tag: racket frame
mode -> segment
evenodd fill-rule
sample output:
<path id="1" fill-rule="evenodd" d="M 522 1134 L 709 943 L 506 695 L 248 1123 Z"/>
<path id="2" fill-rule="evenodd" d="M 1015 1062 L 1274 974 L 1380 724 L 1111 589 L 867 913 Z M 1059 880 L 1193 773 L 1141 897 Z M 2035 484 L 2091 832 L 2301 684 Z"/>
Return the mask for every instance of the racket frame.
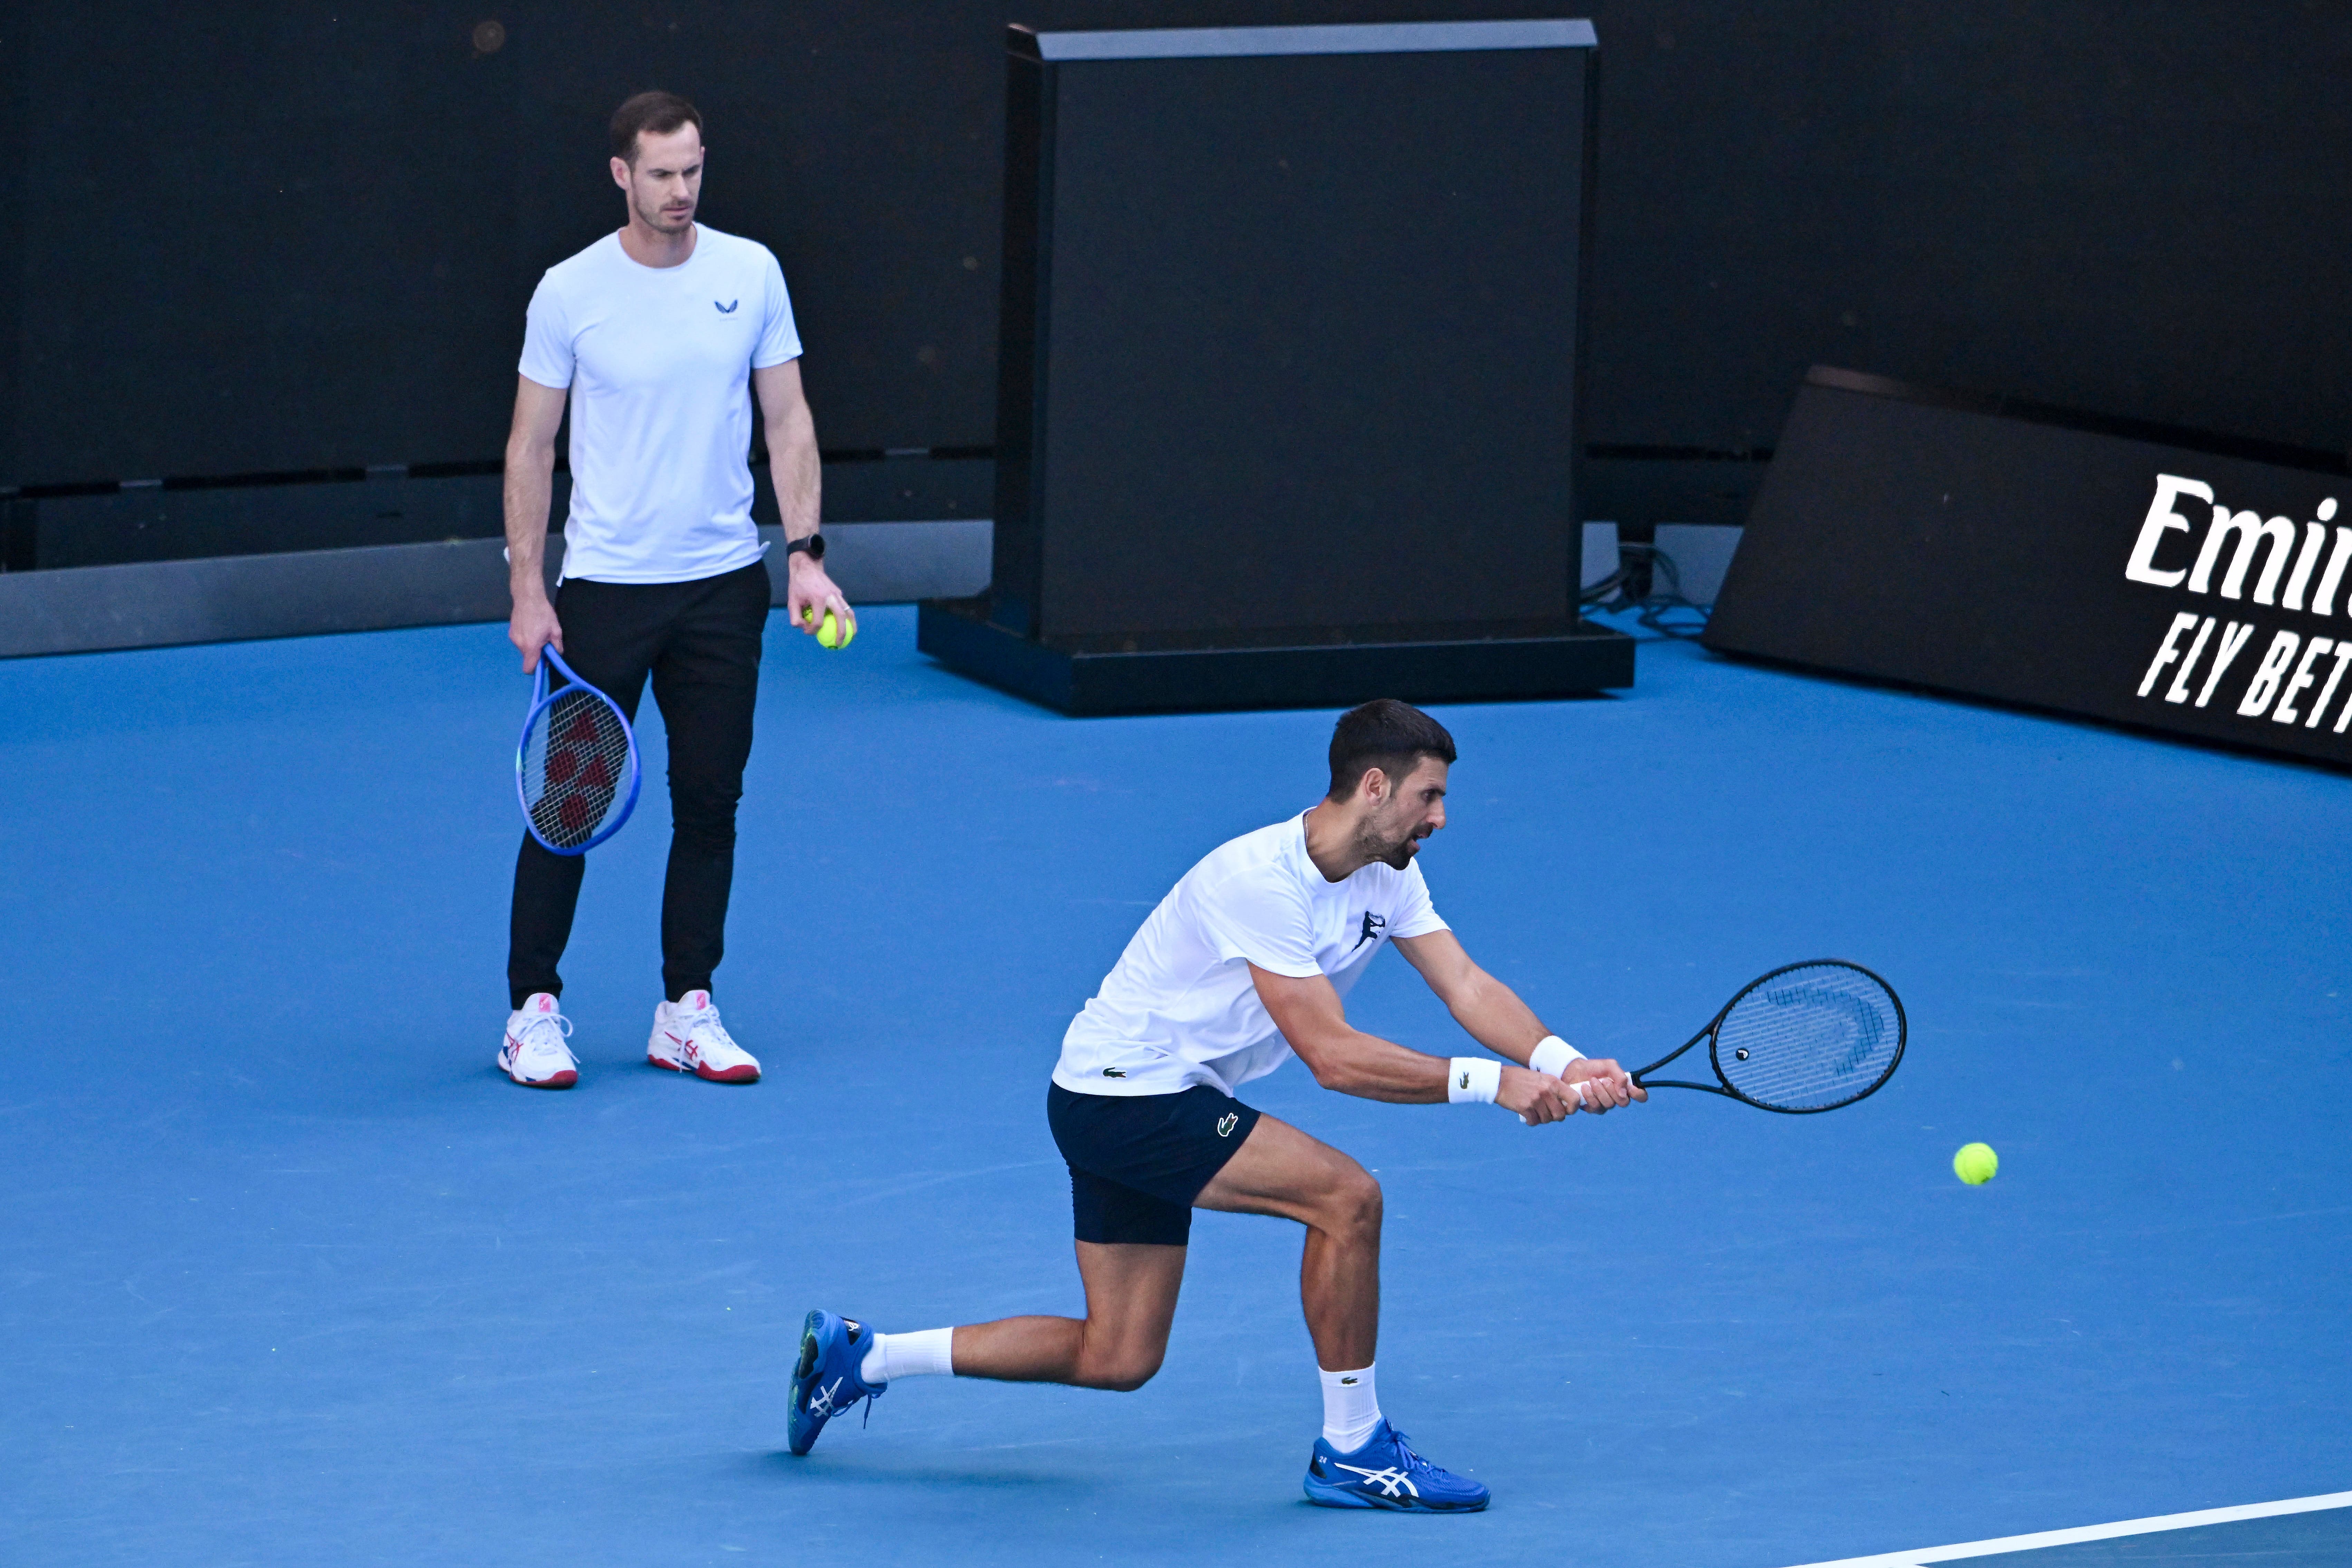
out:
<path id="1" fill-rule="evenodd" d="M 642 784 L 642 771 L 633 725 L 609 696 L 577 675 L 550 644 L 542 647 L 536 674 L 532 702 L 520 732 L 515 759 L 517 796 L 530 837 L 551 853 L 565 856 L 581 856 L 615 835 L 633 815 Z M 526 752 L 532 726 L 549 706 L 574 686 L 605 705 L 621 725 L 628 744 L 628 779 L 626 798 L 616 816 L 592 837 L 576 847 L 562 847 L 547 842 L 532 816 L 525 781 Z M 565 685 L 551 690 L 549 674 L 551 666 L 564 677 Z"/>
<path id="2" fill-rule="evenodd" d="M 1631 1075 L 1632 1082 L 1645 1089 L 1659 1087 L 1682 1088 L 1717 1094 L 1765 1110 L 1781 1114 L 1811 1114 L 1851 1106 L 1876 1092 L 1894 1075 L 1907 1046 L 1907 1018 L 1898 994 L 1881 976 L 1861 965 L 1845 960 L 1820 959 L 1783 964 L 1751 981 L 1724 1005 L 1708 1025 L 1678 1048 Z M 1733 1009 L 1749 994 L 1774 979 L 1796 970 L 1828 966 L 1857 971 L 1882 988 L 1894 1009 L 1898 1030 L 1895 1050 L 1880 1076 L 1860 1093 L 1827 1105 L 1802 1107 L 1778 1106 L 1750 1098 L 1732 1085 L 1717 1057 L 1719 1029 Z M 1704 1041 L 1708 1042 L 1708 1059 L 1719 1080 L 1715 1085 L 1686 1080 L 1650 1080 L 1646 1078 Z"/>

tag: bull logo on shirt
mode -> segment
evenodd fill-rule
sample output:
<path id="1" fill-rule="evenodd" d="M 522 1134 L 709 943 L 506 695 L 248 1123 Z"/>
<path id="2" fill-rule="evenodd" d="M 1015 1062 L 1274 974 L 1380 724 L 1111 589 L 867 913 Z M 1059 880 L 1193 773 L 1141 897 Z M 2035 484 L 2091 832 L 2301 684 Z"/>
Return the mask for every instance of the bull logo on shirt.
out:
<path id="1" fill-rule="evenodd" d="M 1384 917 L 1367 910 L 1363 915 L 1361 930 L 1358 942 L 1351 946 L 1351 952 L 1368 942 L 1376 942 L 1381 936 L 1387 923 Z"/>

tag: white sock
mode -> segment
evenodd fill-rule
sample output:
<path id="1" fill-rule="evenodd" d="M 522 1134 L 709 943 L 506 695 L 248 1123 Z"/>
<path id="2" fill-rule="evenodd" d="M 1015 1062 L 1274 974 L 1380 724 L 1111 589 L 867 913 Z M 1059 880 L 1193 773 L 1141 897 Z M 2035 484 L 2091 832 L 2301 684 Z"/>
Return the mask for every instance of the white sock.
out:
<path id="1" fill-rule="evenodd" d="M 1323 1438 L 1333 1449 L 1344 1454 L 1360 1447 L 1382 1421 L 1375 1390 L 1374 1367 L 1369 1366 L 1359 1371 L 1320 1371 L 1325 1411 Z"/>
<path id="2" fill-rule="evenodd" d="M 870 1385 L 882 1385 L 906 1376 L 928 1374 L 952 1375 L 952 1327 L 890 1335 L 877 1333 L 861 1365 L 860 1379 Z"/>

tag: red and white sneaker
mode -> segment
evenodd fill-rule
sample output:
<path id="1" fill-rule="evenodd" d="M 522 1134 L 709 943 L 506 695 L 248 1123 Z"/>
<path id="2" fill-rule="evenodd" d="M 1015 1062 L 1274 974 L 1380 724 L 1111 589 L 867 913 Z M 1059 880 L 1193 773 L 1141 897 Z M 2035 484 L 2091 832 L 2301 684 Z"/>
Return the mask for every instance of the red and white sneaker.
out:
<path id="1" fill-rule="evenodd" d="M 577 1060 L 566 1043 L 572 1025 L 559 1011 L 557 999 L 552 994 L 538 993 L 527 997 L 523 1006 L 510 1016 L 496 1064 L 518 1085 L 544 1089 L 569 1089 L 578 1081 Z"/>
<path id="2" fill-rule="evenodd" d="M 696 989 L 677 1003 L 659 1003 L 648 1047 L 648 1060 L 656 1067 L 722 1083 L 752 1083 L 761 1075 L 758 1062 L 730 1037 L 707 992 Z"/>

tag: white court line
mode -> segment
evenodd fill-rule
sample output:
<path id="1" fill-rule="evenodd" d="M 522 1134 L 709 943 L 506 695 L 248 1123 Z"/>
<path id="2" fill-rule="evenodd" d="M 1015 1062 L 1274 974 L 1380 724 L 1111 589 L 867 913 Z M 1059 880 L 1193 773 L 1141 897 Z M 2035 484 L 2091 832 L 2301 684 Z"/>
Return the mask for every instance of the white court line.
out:
<path id="1" fill-rule="evenodd" d="M 1911 1551 L 1889 1552 L 1802 1565 L 1806 1568 L 1921 1568 L 1925 1565 L 2042 1548 L 2352 1506 L 2352 1490 L 2264 1503 L 2233 1506 L 2097 1525 L 2073 1528 Z"/>

